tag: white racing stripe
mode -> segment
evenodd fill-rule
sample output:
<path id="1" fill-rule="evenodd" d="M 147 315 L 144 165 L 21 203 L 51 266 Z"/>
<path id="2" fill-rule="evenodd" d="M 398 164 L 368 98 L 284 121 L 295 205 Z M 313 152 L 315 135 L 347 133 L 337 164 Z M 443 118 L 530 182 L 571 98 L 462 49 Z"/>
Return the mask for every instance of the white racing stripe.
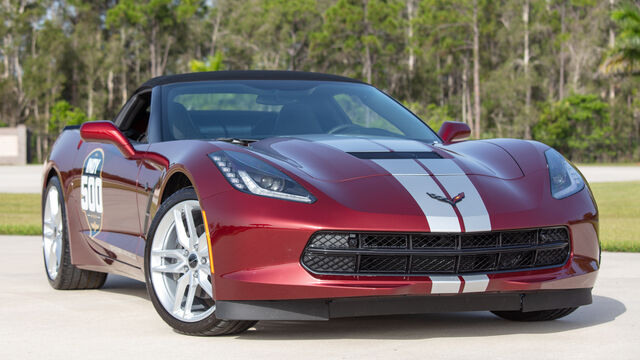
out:
<path id="1" fill-rule="evenodd" d="M 431 294 L 443 294 L 458 293 L 459 291 L 461 282 L 458 276 L 429 276 L 432 283 Z"/>
<path id="2" fill-rule="evenodd" d="M 453 160 L 445 159 L 438 159 L 436 160 L 429 159 L 425 160 L 418 160 L 422 163 L 435 174 L 452 174 L 450 175 L 441 175 L 437 176 L 438 180 L 447 191 L 452 198 L 464 191 L 465 196 L 463 200 L 457 203 L 457 207 L 462 217 L 466 232 L 487 231 L 491 231 L 491 224 L 488 212 L 484 203 L 479 193 L 476 188 L 464 172 Z"/>
<path id="3" fill-rule="evenodd" d="M 428 192 L 441 196 L 445 196 L 440 188 L 422 167 L 413 160 L 409 159 L 386 159 L 382 160 L 372 160 L 382 167 L 395 177 L 395 178 L 410 194 L 421 209 L 427 220 L 429 228 L 431 232 L 460 232 L 461 230 L 458 218 L 452 206 L 446 203 L 432 199 L 427 193 Z"/>
<path id="4" fill-rule="evenodd" d="M 431 198 L 427 192 L 444 197 L 444 193 L 428 172 L 413 159 L 378 159 L 373 161 L 394 176 L 410 194 L 421 209 L 427 220 L 431 232 L 461 232 L 459 220 L 453 208 L 450 204 Z M 478 191 L 462 169 L 452 159 L 420 159 L 419 161 L 434 175 L 451 197 L 464 192 L 465 198 L 456 205 L 460 212 L 466 232 L 485 231 L 491 231 L 490 219 L 484 203 Z M 427 145 L 420 142 L 411 140 L 381 139 L 370 140 L 353 138 L 343 139 L 334 137 L 318 141 L 346 152 L 389 152 L 389 149 L 396 151 L 426 151 L 431 150 Z"/>
<path id="5" fill-rule="evenodd" d="M 466 276 L 462 276 L 465 282 L 464 287 L 462 293 L 478 292 L 482 292 L 486 291 L 489 283 L 489 279 L 487 275 L 470 275 Z"/>

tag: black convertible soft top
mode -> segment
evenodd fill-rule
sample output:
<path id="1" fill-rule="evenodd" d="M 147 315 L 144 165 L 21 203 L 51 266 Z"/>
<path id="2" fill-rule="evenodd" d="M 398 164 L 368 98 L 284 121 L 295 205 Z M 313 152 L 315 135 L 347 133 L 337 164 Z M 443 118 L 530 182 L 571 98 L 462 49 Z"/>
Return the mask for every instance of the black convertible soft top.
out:
<path id="1" fill-rule="evenodd" d="M 136 92 L 154 87 L 160 85 L 183 82 L 207 81 L 216 80 L 298 80 L 321 81 L 336 81 L 343 82 L 362 83 L 361 81 L 341 76 L 321 73 L 294 71 L 279 71 L 257 70 L 248 70 L 244 71 L 224 71 L 204 72 L 180 74 L 161 76 L 153 78 L 144 83 Z"/>

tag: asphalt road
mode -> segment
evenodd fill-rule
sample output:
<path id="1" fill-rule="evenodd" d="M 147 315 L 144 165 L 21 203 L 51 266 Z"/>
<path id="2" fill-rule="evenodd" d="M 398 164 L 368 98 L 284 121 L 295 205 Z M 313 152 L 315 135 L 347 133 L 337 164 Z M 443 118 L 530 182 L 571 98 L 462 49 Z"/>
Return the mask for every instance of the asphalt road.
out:
<path id="1" fill-rule="evenodd" d="M 41 187 L 42 165 L 28 165 L 26 166 L 0 166 L 0 193 L 41 193 Z M 640 165 L 636 166 L 581 166 L 580 169 L 589 183 L 604 182 L 640 181 Z"/>
<path id="2" fill-rule="evenodd" d="M 603 253 L 603 266 L 594 294 L 594 303 L 579 309 L 564 319 L 537 323 L 519 323 L 506 321 L 484 312 L 375 317 L 332 320 L 327 322 L 261 322 L 247 333 L 236 336 L 209 338 L 191 337 L 174 333 L 157 315 L 147 296 L 144 284 L 112 275 L 102 290 L 57 291 L 48 286 L 43 267 L 39 237 L 0 236 L 0 286 L 0 359 L 147 359 L 311 359 L 435 359 L 440 358 L 463 359 L 637 359 L 640 312 L 640 254 Z"/>

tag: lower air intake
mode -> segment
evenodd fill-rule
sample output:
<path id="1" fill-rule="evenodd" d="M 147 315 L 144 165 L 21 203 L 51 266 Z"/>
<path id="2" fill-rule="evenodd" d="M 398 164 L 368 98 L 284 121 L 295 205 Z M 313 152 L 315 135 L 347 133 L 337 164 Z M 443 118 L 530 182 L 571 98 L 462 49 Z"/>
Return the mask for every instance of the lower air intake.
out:
<path id="1" fill-rule="evenodd" d="M 334 275 L 405 275 L 454 274 L 485 273 L 519 270 L 530 270 L 565 265 L 570 253 L 569 231 L 566 227 L 549 228 L 458 234 L 406 233 L 319 232 L 314 234 L 309 241 L 301 259 L 302 265 L 312 273 Z"/>

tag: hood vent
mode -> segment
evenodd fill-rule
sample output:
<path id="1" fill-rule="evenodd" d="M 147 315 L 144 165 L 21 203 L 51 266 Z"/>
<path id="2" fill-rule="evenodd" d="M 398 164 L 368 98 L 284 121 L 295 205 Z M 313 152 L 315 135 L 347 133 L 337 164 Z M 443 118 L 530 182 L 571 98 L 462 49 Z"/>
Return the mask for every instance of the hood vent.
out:
<path id="1" fill-rule="evenodd" d="M 443 159 L 440 155 L 434 152 L 347 152 L 351 155 L 360 159 L 378 160 L 379 159 Z"/>

